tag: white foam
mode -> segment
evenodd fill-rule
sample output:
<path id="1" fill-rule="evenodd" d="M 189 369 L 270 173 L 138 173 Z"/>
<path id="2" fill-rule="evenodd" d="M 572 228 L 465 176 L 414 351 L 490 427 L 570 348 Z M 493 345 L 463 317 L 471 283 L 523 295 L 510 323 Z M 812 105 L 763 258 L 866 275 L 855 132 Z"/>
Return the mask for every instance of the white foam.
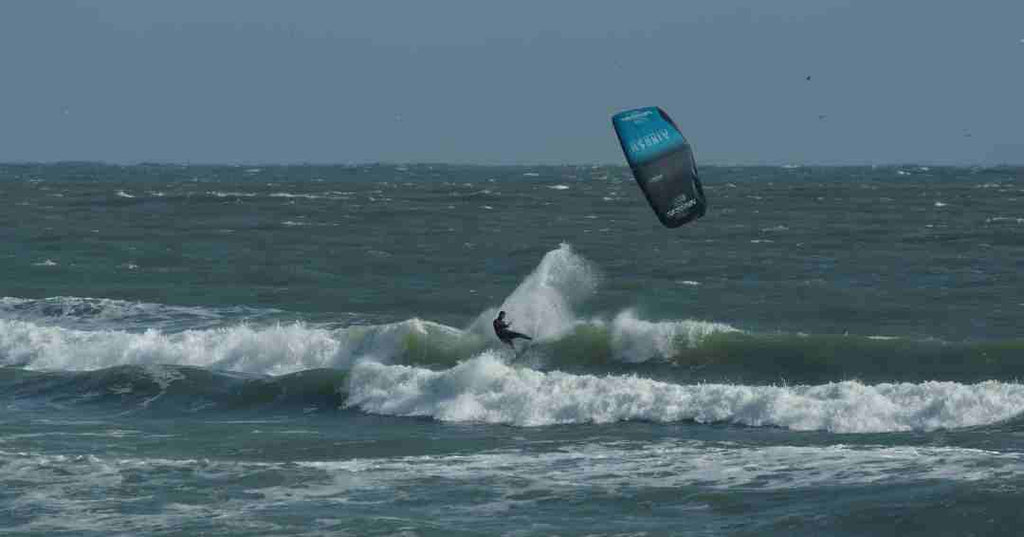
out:
<path id="1" fill-rule="evenodd" d="M 7 529 L 20 534 L 118 534 L 135 535 L 151 533 L 154 528 L 171 528 L 187 526 L 199 518 L 209 519 L 216 518 L 223 524 L 251 531 L 255 528 L 267 529 L 273 525 L 260 522 L 245 511 L 249 500 L 225 499 L 214 510 L 208 506 L 188 505 L 153 496 L 150 492 L 163 486 L 203 494 L 208 492 L 196 484 L 193 478 L 218 480 L 262 470 L 265 466 L 242 463 L 212 463 L 206 460 L 119 458 L 102 457 L 90 454 L 68 455 L 42 455 L 20 452 L 0 452 L 0 481 L 12 484 L 6 491 L 10 499 L 4 505 L 13 513 L 32 514 L 13 519 L 19 525 Z M 139 487 L 140 496 L 125 499 L 119 493 L 128 477 Z M 142 513 L 126 506 L 126 502 L 141 502 L 148 505 Z M 177 476 L 193 476 L 182 480 Z"/>
<path id="2" fill-rule="evenodd" d="M 728 443 L 710 443 L 688 440 L 669 440 L 650 444 L 620 442 L 589 444 L 565 451 L 531 452 L 496 451 L 466 455 L 409 457 L 297 463 L 300 468 L 313 467 L 327 472 L 351 476 L 360 486 L 393 487 L 400 482 L 414 482 L 428 477 L 491 483 L 500 493 L 520 496 L 525 489 L 549 491 L 561 497 L 568 489 L 593 487 L 607 491 L 631 494 L 639 488 L 667 489 L 697 486 L 714 489 L 755 488 L 761 490 L 785 490 L 886 483 L 908 483 L 941 480 L 959 482 L 1024 478 L 1024 458 L 1019 454 L 953 447 L 871 446 L 779 446 L 751 447 Z"/>
<path id="3" fill-rule="evenodd" d="M 571 330 L 578 323 L 572 307 L 592 295 L 596 289 L 599 277 L 597 272 L 588 261 L 574 252 L 570 245 L 562 243 L 558 249 L 547 252 L 538 265 L 503 302 L 499 308 L 486 310 L 470 325 L 470 331 L 492 338 L 491 321 L 498 309 L 506 311 L 513 325 L 511 329 L 525 333 L 541 340 L 554 338 Z"/>
<path id="4" fill-rule="evenodd" d="M 91 326 L 112 327 L 122 325 L 126 322 L 139 322 L 151 327 L 166 326 L 184 322 L 193 325 L 209 325 L 220 321 L 223 313 L 209 308 L 175 306 L 118 300 L 83 297 L 58 296 L 42 299 L 25 299 L 13 297 L 0 297 L 0 313 L 5 319 L 39 322 L 47 324 L 58 323 L 62 326 Z M 251 316 L 268 315 L 276 310 L 258 310 L 248 311 L 238 308 L 231 308 L 232 316 L 244 311 Z M 133 263 L 120 265 L 131 270 L 139 268 Z"/>
<path id="5" fill-rule="evenodd" d="M 212 196 L 221 198 L 232 197 L 255 197 L 259 194 L 254 193 L 244 192 L 233 192 L 213 191 L 209 191 L 205 194 Z"/>
<path id="6" fill-rule="evenodd" d="M 155 528 L 181 528 L 205 519 L 220 533 L 287 533 L 295 527 L 282 524 L 280 513 L 296 508 L 337 507 L 345 511 L 345 504 L 388 507 L 396 496 L 419 503 L 436 502 L 444 516 L 506 512 L 513 505 L 520 511 L 553 498 L 588 497 L 599 490 L 601 497 L 636 498 L 637 491 L 702 490 L 812 491 L 824 494 L 836 487 L 867 485 L 896 486 L 928 484 L 989 482 L 995 485 L 1012 483 L 1024 477 L 1024 461 L 1020 454 L 952 447 L 855 445 L 803 446 L 748 446 L 732 443 L 673 439 L 657 442 L 602 442 L 526 450 L 497 450 L 469 453 L 329 460 L 266 461 L 119 457 L 88 454 L 41 454 L 0 450 L 0 482 L 7 484 L 5 507 L 20 516 L 8 531 L 18 534 L 93 533 L 148 534 Z M 161 489 L 199 497 L 218 496 L 215 485 L 233 483 L 248 494 L 225 496 L 213 504 L 186 504 L 158 493 Z M 459 492 L 486 482 L 489 493 L 468 498 L 462 493 L 448 502 L 437 497 L 437 487 L 422 485 L 439 481 Z M 129 499 L 122 494 L 127 484 L 139 494 Z M 135 500 L 146 509 L 132 509 Z"/>
<path id="7" fill-rule="evenodd" d="M 252 198 L 262 196 L 273 198 L 296 199 L 319 200 L 349 200 L 354 194 L 354 192 L 338 191 L 328 191 L 316 193 L 302 193 L 276 192 L 265 194 L 251 192 L 229 191 L 207 191 L 206 195 L 222 198 L 233 197 L 239 197 Z M 381 191 L 374 191 L 379 194 Z"/>
<path id="8" fill-rule="evenodd" d="M 456 345 L 463 342 L 464 334 L 456 329 L 417 319 L 376 326 L 356 326 L 331 330 L 309 326 L 300 322 L 259 327 L 242 324 L 229 327 L 168 333 L 153 328 L 140 333 L 117 330 L 79 330 L 16 320 L 0 320 L 0 359 L 4 365 L 18 365 L 35 370 L 93 370 L 122 365 L 145 365 L 168 364 L 193 366 L 256 374 L 281 375 L 316 368 L 348 369 L 356 358 L 370 357 L 387 362 L 402 354 L 417 337 L 427 337 L 436 345 Z"/>
<path id="9" fill-rule="evenodd" d="M 851 381 L 812 386 L 751 386 L 720 384 L 679 385 L 631 376 L 606 376 L 576 375 L 509 367 L 489 351 L 448 370 L 436 371 L 407 366 L 392 366 L 361 360 L 351 369 L 348 405 L 374 414 L 430 417 L 441 421 L 498 423 L 521 426 L 584 423 L 603 423 L 634 420 L 661 422 L 694 421 L 700 423 L 727 423 L 849 433 L 885 432 L 968 427 L 999 422 L 1024 412 L 1024 385 L 991 381 L 970 385 L 947 382 L 937 382 L 866 385 Z"/>
<path id="10" fill-rule="evenodd" d="M 986 218 L 986 223 L 1006 222 L 1020 224 L 1024 224 L 1024 218 L 1012 217 L 1008 217 L 998 216 L 994 217 Z"/>
<path id="11" fill-rule="evenodd" d="M 323 199 L 334 199 L 337 197 L 331 193 L 320 193 L 316 194 L 302 193 L 276 192 L 268 195 L 268 197 L 275 198 L 298 199 L 318 200 Z"/>
<path id="12" fill-rule="evenodd" d="M 412 358 L 421 351 L 467 356 L 495 341 L 491 325 L 495 309 L 486 310 L 465 331 L 419 319 L 383 325 L 353 326 L 330 330 L 300 323 L 223 325 L 229 319 L 244 314 L 255 319 L 273 315 L 275 311 L 231 312 L 89 298 L 57 297 L 44 300 L 0 298 L 0 363 L 50 370 L 89 370 L 121 365 L 176 364 L 260 374 L 288 374 L 306 369 L 329 367 L 347 369 L 357 358 L 370 357 L 392 364 L 397 357 Z M 597 278 L 587 262 L 565 245 L 548 253 L 532 274 L 503 302 L 514 328 L 545 342 L 572 335 L 580 324 L 607 328 L 614 360 L 637 362 L 672 357 L 681 346 L 697 347 L 710 334 L 737 331 L 728 325 L 698 321 L 650 321 L 641 319 L 631 310 L 622 311 L 609 322 L 601 319 L 579 320 L 572 307 L 593 292 Z M 121 329 L 125 325 L 147 328 L 142 332 Z"/>
<path id="13" fill-rule="evenodd" d="M 298 221 L 287 220 L 281 221 L 281 225 L 292 227 L 300 227 L 304 226 L 315 227 L 336 227 L 340 224 L 336 223 L 322 222 Z"/>
<path id="14" fill-rule="evenodd" d="M 555 190 L 568 190 L 570 187 L 567 185 L 561 184 L 557 184 L 559 185 L 548 186 L 547 188 Z"/>
<path id="15" fill-rule="evenodd" d="M 633 310 L 625 310 L 616 316 L 611 325 L 612 347 L 613 359 L 625 362 L 642 362 L 654 359 L 665 359 L 673 357 L 679 345 L 683 344 L 694 349 L 708 336 L 717 333 L 738 332 L 738 330 L 726 324 L 690 320 L 653 322 L 639 319 Z"/>

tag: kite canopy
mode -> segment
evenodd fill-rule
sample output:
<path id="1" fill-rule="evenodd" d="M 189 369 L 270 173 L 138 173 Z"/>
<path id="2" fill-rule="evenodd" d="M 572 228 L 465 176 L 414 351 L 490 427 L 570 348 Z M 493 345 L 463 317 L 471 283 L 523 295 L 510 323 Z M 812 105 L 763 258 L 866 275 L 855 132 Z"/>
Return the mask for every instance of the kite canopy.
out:
<path id="1" fill-rule="evenodd" d="M 621 112 L 612 116 L 612 123 L 635 179 L 661 223 L 666 227 L 675 228 L 703 216 L 706 209 L 706 202 L 691 147 L 669 116 L 658 107 L 646 107 Z"/>

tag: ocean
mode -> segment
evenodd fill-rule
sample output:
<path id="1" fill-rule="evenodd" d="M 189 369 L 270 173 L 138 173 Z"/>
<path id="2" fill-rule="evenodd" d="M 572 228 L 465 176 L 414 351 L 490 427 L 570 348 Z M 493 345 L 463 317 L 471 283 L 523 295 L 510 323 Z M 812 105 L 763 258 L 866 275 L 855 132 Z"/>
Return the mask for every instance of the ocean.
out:
<path id="1" fill-rule="evenodd" d="M 676 230 L 660 226 L 626 167 L 417 165 L 257 166 L 0 164 L 0 535 L 35 536 L 334 536 L 1017 535 L 1024 531 L 1024 223 L 1024 168 L 917 167 L 703 167 L 707 215 Z M 489 324 L 499 309 L 533 342 L 517 341 L 518 355 L 497 341 Z"/>

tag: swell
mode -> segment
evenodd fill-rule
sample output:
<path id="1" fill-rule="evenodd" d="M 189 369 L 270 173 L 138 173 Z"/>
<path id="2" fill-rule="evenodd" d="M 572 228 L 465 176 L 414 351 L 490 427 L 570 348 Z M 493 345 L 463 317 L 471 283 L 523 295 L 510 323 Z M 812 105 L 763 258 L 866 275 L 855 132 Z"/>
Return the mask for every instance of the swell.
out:
<path id="1" fill-rule="evenodd" d="M 746 383 L 739 381 L 686 380 L 671 371 L 686 370 L 675 362 L 640 363 L 568 368 L 528 367 L 515 362 L 501 349 L 487 349 L 447 367 L 438 364 L 436 358 L 415 364 L 430 353 L 412 353 L 404 363 L 380 360 L 367 353 L 344 368 L 312 368 L 280 375 L 257 374 L 186 365 L 150 364 L 119 365 L 90 370 L 34 370 L 16 366 L 0 367 L 0 403 L 10 411 L 86 409 L 168 417 L 220 412 L 332 412 L 345 409 L 386 416 L 427 418 L 440 421 L 533 426 L 630 421 L 716 423 L 842 433 L 868 433 L 987 427 L 1019 429 L 1024 406 L 1024 384 L 995 380 L 975 382 L 928 381 L 872 382 L 861 380 L 831 380 L 819 383 Z M 598 341 L 606 338 L 588 333 L 555 341 L 563 345 L 577 337 Z M 713 349 L 720 345 L 715 339 L 738 337 L 730 333 L 710 336 L 706 346 Z M 415 349 L 432 339 L 428 336 L 408 338 Z M 447 359 L 453 355 L 428 344 L 425 348 Z M 536 353 L 522 360 L 543 360 Z M 650 374 L 659 368 L 669 374 Z"/>
<path id="2" fill-rule="evenodd" d="M 595 319 L 574 322 L 528 344 L 518 343 L 521 352 L 517 363 L 541 370 L 557 369 L 580 374 L 635 374 L 677 382 L 725 382 L 745 384 L 816 384 L 833 381 L 893 382 L 1015 380 L 1024 378 L 1024 340 L 957 342 L 843 335 L 763 334 L 744 332 L 725 324 L 691 320 L 651 322 L 639 320 L 629 311 L 610 321 Z M 0 319 L 0 365 L 47 371 L 99 370 L 119 366 L 186 366 L 244 374 L 278 376 L 319 369 L 349 370 L 355 361 L 366 358 L 390 364 L 417 365 L 433 369 L 450 367 L 490 349 L 500 349 L 506 361 L 514 358 L 479 321 L 464 330 L 418 319 L 392 323 L 331 328 L 299 322 L 264 324 L 237 323 L 218 328 L 166 331 L 151 328 L 139 331 L 71 328 L 29 321 Z"/>
<path id="3" fill-rule="evenodd" d="M 343 403 L 347 376 L 346 372 L 332 369 L 310 370 L 276 377 L 244 375 L 187 366 L 159 365 L 125 365 L 90 371 L 33 371 L 12 367 L 0 367 L 0 391 L 8 407 L 17 409 L 56 408 L 96 409 L 173 415 L 223 411 L 259 411 L 266 410 L 325 411 L 337 409 Z"/>
<path id="4" fill-rule="evenodd" d="M 649 343 L 656 350 L 638 354 L 624 354 L 622 337 L 606 326 L 587 324 L 578 327 L 563 338 L 551 344 L 549 365 L 577 370 L 648 373 L 669 376 L 677 380 L 749 383 L 794 383 L 809 384 L 854 379 L 869 382 L 946 380 L 960 382 L 978 382 L 991 379 L 1011 380 L 1024 379 L 1024 340 L 961 342 L 871 336 L 796 334 L 760 334 L 728 330 L 713 330 L 695 336 L 692 331 L 678 330 L 669 334 L 666 340 Z"/>
<path id="5" fill-rule="evenodd" d="M 485 308 L 467 326 L 459 328 L 415 317 L 384 324 L 359 313 L 340 324 L 316 324 L 296 320 L 284 311 L 236 308 L 184 307 L 65 296 L 39 300 L 0 298 L 0 364 L 35 370 L 82 371 L 124 366 L 177 365 L 245 374 L 279 376 L 319 369 L 349 370 L 357 360 L 370 359 L 384 364 L 417 365 L 432 369 L 449 368 L 491 349 L 503 349 L 507 361 L 513 357 L 495 338 L 490 323 L 498 309 L 507 311 L 516 329 L 534 337 L 526 347 L 520 342 L 518 363 L 540 370 L 558 369 L 580 374 L 633 374 L 674 382 L 722 382 L 742 384 L 815 384 L 855 379 L 866 383 L 944 381 L 968 383 L 993 379 L 1011 382 L 1024 377 L 1024 339 L 955 342 L 882 336 L 747 332 L 725 323 L 689 318 L 645 319 L 629 308 L 607 316 L 578 314 L 577 308 L 596 293 L 602 273 L 566 243 L 544 254 L 534 270 L 496 307 Z"/>
<path id="6" fill-rule="evenodd" d="M 0 368 L 0 403 L 10 412 L 85 410 L 169 418 L 227 412 L 250 413 L 319 413 L 352 410 L 381 416 L 426 418 L 444 422 L 501 424 L 522 427 L 639 421 L 659 423 L 715 423 L 837 433 L 879 433 L 986 427 L 1019 431 L 1024 407 L 1024 384 L 995 381 L 964 383 L 931 381 L 870 384 L 858 381 L 829 382 L 815 385 L 748 385 L 728 383 L 678 383 L 632 375 L 597 375 L 538 370 L 506 364 L 496 351 L 486 351 L 475 357 L 444 369 L 385 364 L 369 359 L 357 361 L 349 371 L 319 369 L 278 376 L 256 376 L 185 366 L 119 366 L 90 371 L 33 371 L 15 367 Z"/>

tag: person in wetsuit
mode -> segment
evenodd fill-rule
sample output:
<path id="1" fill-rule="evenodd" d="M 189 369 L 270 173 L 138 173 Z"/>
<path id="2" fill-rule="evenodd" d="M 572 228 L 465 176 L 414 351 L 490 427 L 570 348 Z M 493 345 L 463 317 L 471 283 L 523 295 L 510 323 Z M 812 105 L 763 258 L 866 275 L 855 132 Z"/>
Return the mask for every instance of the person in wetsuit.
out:
<path id="1" fill-rule="evenodd" d="M 516 351 L 513 340 L 517 338 L 522 338 L 528 340 L 532 340 L 532 338 L 524 334 L 510 330 L 509 328 L 511 323 L 504 320 L 506 314 L 505 311 L 500 311 L 497 317 L 492 322 L 495 333 L 500 340 L 511 347 L 514 352 Z"/>

